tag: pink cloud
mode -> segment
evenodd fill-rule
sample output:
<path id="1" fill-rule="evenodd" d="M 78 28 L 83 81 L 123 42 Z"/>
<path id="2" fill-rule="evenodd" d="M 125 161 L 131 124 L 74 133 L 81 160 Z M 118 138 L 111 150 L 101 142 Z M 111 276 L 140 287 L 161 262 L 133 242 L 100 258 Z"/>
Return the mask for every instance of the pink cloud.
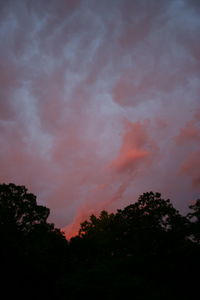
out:
<path id="1" fill-rule="evenodd" d="M 187 143 L 189 143 L 193 141 L 199 142 L 200 140 L 200 128 L 198 127 L 194 121 L 193 121 L 186 123 L 185 127 L 181 128 L 178 136 L 176 136 L 176 143 L 180 145 Z"/>
<path id="2" fill-rule="evenodd" d="M 5 1 L 0 10 L 0 36 L 2 41 L 0 59 L 0 153 L 1 181 L 12 182 L 25 185 L 38 196 L 38 201 L 51 209 L 51 221 L 64 228 L 69 234 L 77 230 L 79 223 L 93 213 L 97 213 L 103 209 L 115 209 L 135 200 L 140 193 L 153 189 L 170 194 L 181 207 L 186 203 L 189 195 L 196 197 L 196 190 L 190 186 L 190 180 L 198 185 L 199 122 L 199 69 L 198 40 L 200 24 L 199 13 L 186 1 L 132 1 L 126 0 L 88 1 L 86 6 L 84 1 L 35 1 L 29 2 L 23 1 Z M 176 176 L 181 165 L 182 174 L 189 176 Z M 196 118 L 192 115 L 196 111 Z"/>
<path id="3" fill-rule="evenodd" d="M 152 141 L 148 135 L 145 124 L 138 122 L 133 123 L 131 122 L 126 122 L 126 130 L 124 134 L 122 143 L 121 147 L 119 151 L 119 155 L 113 160 L 110 167 L 119 172 L 133 171 L 142 165 L 151 162 L 152 154 L 155 150 L 155 145 Z"/>
<path id="4" fill-rule="evenodd" d="M 180 171 L 181 173 L 186 175 L 192 178 L 192 183 L 195 188 L 198 188 L 200 185 L 200 150 L 189 155 L 182 164 Z"/>

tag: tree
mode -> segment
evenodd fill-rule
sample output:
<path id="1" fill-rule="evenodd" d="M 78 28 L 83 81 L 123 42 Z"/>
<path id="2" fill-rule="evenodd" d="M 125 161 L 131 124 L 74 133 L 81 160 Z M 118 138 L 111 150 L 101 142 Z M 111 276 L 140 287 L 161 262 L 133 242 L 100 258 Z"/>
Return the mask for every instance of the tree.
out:
<path id="1" fill-rule="evenodd" d="M 61 275 L 67 256 L 68 243 L 63 234 L 59 229 L 55 228 L 53 224 L 47 222 L 50 210 L 43 206 L 37 204 L 36 200 L 36 196 L 29 192 L 25 186 L 19 186 L 12 183 L 8 184 L 0 184 L 0 241 L 1 245 L 0 250 L 1 266 L 1 270 L 4 274 L 4 285 L 13 285 L 19 293 L 21 299 L 21 292 L 30 291 L 37 296 L 38 291 L 45 296 L 49 293 L 53 293 L 53 289 L 56 281 Z"/>
<path id="2" fill-rule="evenodd" d="M 7 232 L 10 228 L 10 230 L 15 230 L 27 233 L 34 229 L 34 225 L 45 224 L 49 215 L 49 209 L 36 203 L 36 196 L 28 192 L 25 186 L 18 186 L 12 183 L 8 184 L 0 184 L 0 224 L 1 228 L 5 228 Z"/>
<path id="3" fill-rule="evenodd" d="M 79 236 L 84 242 L 90 254 L 90 255 L 94 255 L 96 256 L 100 255 L 103 256 L 108 255 L 112 255 L 113 248 L 115 247 L 115 237 L 114 239 L 115 231 L 115 227 L 116 223 L 115 218 L 115 214 L 113 213 L 109 214 L 107 211 L 103 210 L 98 217 L 94 215 L 91 215 L 88 221 L 81 223 L 79 232 Z"/>
<path id="4" fill-rule="evenodd" d="M 191 211 L 187 216 L 190 221 L 190 235 L 192 239 L 195 243 L 200 244 L 200 199 L 197 199 L 195 203 L 194 204 L 189 206 L 189 207 Z"/>
<path id="5" fill-rule="evenodd" d="M 175 247 L 185 242 L 186 237 L 185 232 L 185 228 L 188 220 L 184 217 L 174 208 L 169 199 L 166 200 L 162 198 L 160 193 L 147 192 L 141 195 L 137 202 L 126 207 L 122 210 L 118 210 L 117 214 L 120 221 L 123 225 L 122 239 L 122 243 L 127 252 L 132 253 L 136 252 L 155 253 L 153 254 L 163 251 L 169 250 L 169 245 L 173 245 Z"/>
<path id="6" fill-rule="evenodd" d="M 79 277 L 75 277 L 75 282 L 79 282 L 81 291 L 80 294 L 84 293 L 84 288 L 96 286 L 96 294 L 112 291 L 111 300 L 120 296 L 123 297 L 125 292 L 130 295 L 134 290 L 134 297 L 137 299 L 176 299 L 182 290 L 183 297 L 189 292 L 185 278 L 189 278 L 187 270 L 193 270 L 196 263 L 200 265 L 197 259 L 199 255 L 199 249 L 194 249 L 192 244 L 187 240 L 188 236 L 188 228 L 189 220 L 178 212 L 173 206 L 169 199 L 166 200 L 162 198 L 160 193 L 149 192 L 142 194 L 136 202 L 111 214 L 103 210 L 98 216 L 93 215 L 86 221 L 81 224 L 79 235 L 71 240 L 71 247 L 81 259 L 76 261 L 78 265 L 76 274 L 83 274 Z M 191 264 L 191 257 L 196 253 L 194 261 Z M 181 285 L 178 285 L 177 278 L 180 278 Z M 107 285 L 109 281 L 109 290 Z M 145 285 L 146 289 L 142 289 Z"/>
<path id="7" fill-rule="evenodd" d="M 160 193 L 149 192 L 143 194 L 139 197 L 138 201 L 113 214 L 109 214 L 105 211 L 102 211 L 98 217 L 92 215 L 89 220 L 82 223 L 80 228 L 79 237 L 88 242 L 88 247 L 95 249 L 96 252 L 101 253 L 106 253 L 110 255 L 132 255 L 140 253 L 153 254 L 169 250 L 170 243 L 174 247 L 182 246 L 186 239 L 185 230 L 187 222 L 188 222 L 186 218 L 180 215 L 178 211 L 174 208 L 169 199 L 166 200 L 162 198 Z"/>

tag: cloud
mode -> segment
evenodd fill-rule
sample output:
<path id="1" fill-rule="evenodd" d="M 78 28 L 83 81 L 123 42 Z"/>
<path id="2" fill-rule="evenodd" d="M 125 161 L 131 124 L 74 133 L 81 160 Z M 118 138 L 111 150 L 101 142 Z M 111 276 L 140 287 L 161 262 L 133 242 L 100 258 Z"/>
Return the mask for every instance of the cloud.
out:
<path id="1" fill-rule="evenodd" d="M 113 160 L 111 164 L 111 168 L 118 172 L 131 172 L 136 169 L 141 167 L 141 165 L 149 163 L 151 161 L 151 157 L 156 148 L 154 144 L 151 140 L 147 133 L 146 125 L 139 122 L 134 123 L 126 121 L 126 130 L 123 136 L 123 139 L 121 147 L 119 151 L 119 155 Z"/>
<path id="2" fill-rule="evenodd" d="M 176 138 L 176 140 L 177 144 L 181 145 L 182 144 L 189 143 L 193 141 L 199 142 L 200 140 L 200 128 L 196 125 L 194 121 L 190 121 L 192 122 L 188 122 L 184 128 L 181 128 L 179 134 Z"/>
<path id="3" fill-rule="evenodd" d="M 71 1 L 13 1 L 9 0 L 0 3 L 0 37 L 2 41 L 0 56 L 0 151 L 1 181 L 12 182 L 25 185 L 38 196 L 38 201 L 51 209 L 51 221 L 68 232 L 77 228 L 77 224 L 93 212 L 98 212 L 102 209 L 114 210 L 135 200 L 139 194 L 150 189 L 160 191 L 173 198 L 180 208 L 186 206 L 189 196 L 196 197 L 198 191 L 191 186 L 191 182 L 198 182 L 198 172 L 194 162 L 198 165 L 199 137 L 199 45 L 198 37 L 200 29 L 199 6 L 196 1 L 138 1 L 123 0 L 115 1 Z"/>
<path id="4" fill-rule="evenodd" d="M 189 155 L 189 156 L 182 164 L 180 172 L 192 178 L 192 183 L 195 188 L 198 188 L 200 185 L 200 151 L 198 151 Z"/>

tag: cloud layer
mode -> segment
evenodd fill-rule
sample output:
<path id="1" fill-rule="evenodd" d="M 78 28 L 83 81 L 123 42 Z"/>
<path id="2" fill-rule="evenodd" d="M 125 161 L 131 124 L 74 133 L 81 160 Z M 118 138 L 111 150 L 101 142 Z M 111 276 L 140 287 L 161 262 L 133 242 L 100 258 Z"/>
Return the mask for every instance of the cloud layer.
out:
<path id="1" fill-rule="evenodd" d="M 18 1 L 10 0 L 0 3 L 0 150 L 1 182 L 12 182 L 25 185 L 38 196 L 38 201 L 51 209 L 51 221 L 63 228 L 69 236 L 75 232 L 79 223 L 90 214 L 104 209 L 113 210 L 134 201 L 139 194 L 151 190 L 162 192 L 164 197 L 170 197 L 178 209 L 185 210 L 190 201 L 199 197 L 200 178 L 200 44 L 198 39 L 200 32 L 200 8 L 198 1 L 180 0 L 154 1 L 140 0 L 92 1 L 88 0 L 34 1 Z"/>

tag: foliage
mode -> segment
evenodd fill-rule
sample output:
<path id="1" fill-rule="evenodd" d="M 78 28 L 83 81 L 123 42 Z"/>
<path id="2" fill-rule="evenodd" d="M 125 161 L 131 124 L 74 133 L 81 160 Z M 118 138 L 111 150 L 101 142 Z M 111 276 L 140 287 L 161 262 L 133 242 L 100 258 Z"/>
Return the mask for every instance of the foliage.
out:
<path id="1" fill-rule="evenodd" d="M 62 265 L 65 260 L 68 244 L 64 236 L 60 230 L 55 228 L 53 224 L 46 222 L 49 215 L 49 209 L 36 203 L 36 196 L 28 192 L 24 186 L 19 186 L 12 184 L 0 184 L 0 239 L 1 245 L 0 249 L 1 267 L 1 271 L 4 275 L 2 281 L 2 287 L 6 288 L 6 293 L 13 291 L 7 288 L 11 285 L 15 291 L 15 299 L 18 295 L 22 299 L 23 292 L 30 291 L 28 298 L 32 297 L 36 297 L 40 290 L 40 295 L 44 294 L 48 294 L 56 279 L 56 274 L 62 270 Z"/>
<path id="2" fill-rule="evenodd" d="M 12 228 L 20 231 L 27 232 L 33 229 L 35 225 L 41 224 L 45 224 L 47 219 L 49 215 L 49 209 L 45 207 L 36 204 L 36 197 L 32 194 L 27 192 L 27 189 L 23 186 L 17 186 L 11 183 L 7 185 L 2 183 L 0 186 L 0 227 Z"/>
<path id="3" fill-rule="evenodd" d="M 25 187 L 12 184 L 0 184 L 0 237 L 1 245 L 0 249 L 1 269 L 3 276 L 1 283 L 1 290 L 6 289 L 7 298 L 10 298 L 9 292 L 14 289 L 16 297 L 27 299 L 56 299 L 60 300 L 69 299 L 106 299 L 129 298 L 133 296 L 135 300 L 156 299 L 189 299 L 194 298 L 198 291 L 198 279 L 195 275 L 195 270 L 200 268 L 200 200 L 189 207 L 190 211 L 187 216 L 182 216 L 173 206 L 169 199 L 162 199 L 161 194 L 151 192 L 142 194 L 137 201 L 113 213 L 102 211 L 99 216 L 91 215 L 89 219 L 80 224 L 80 232 L 68 242 L 61 231 L 47 221 L 49 214 L 49 209 L 37 204 L 35 196 L 27 191 Z"/>
<path id="4" fill-rule="evenodd" d="M 139 197 L 138 201 L 114 213 L 110 214 L 106 211 L 102 211 L 99 216 L 91 215 L 89 219 L 80 225 L 79 235 L 71 239 L 70 244 L 71 251 L 75 258 L 73 262 L 75 266 L 75 272 L 72 279 L 73 285 L 72 299 L 89 293 L 92 284 L 93 292 L 101 299 L 107 295 L 107 299 L 115 299 L 121 297 L 129 297 L 134 293 L 134 299 L 189 299 L 199 291 L 194 287 L 198 285 L 194 270 L 200 266 L 200 249 L 199 245 L 200 229 L 200 203 L 199 199 L 191 208 L 192 212 L 186 216 L 182 216 L 173 206 L 169 199 L 163 199 L 159 193 L 148 192 Z M 79 283 L 74 286 L 75 281 Z M 80 293 L 78 292 L 81 285 Z M 193 289 L 189 288 L 193 285 Z"/>
<path id="5" fill-rule="evenodd" d="M 166 243 L 173 242 L 173 244 L 184 243 L 186 239 L 185 232 L 185 227 L 188 222 L 186 218 L 180 215 L 178 211 L 172 206 L 169 199 L 165 200 L 161 198 L 161 194 L 150 192 L 140 196 L 137 202 L 126 207 L 122 210 L 118 210 L 116 214 L 109 214 L 105 211 L 101 212 L 99 217 L 92 215 L 89 220 L 82 223 L 80 228 L 79 235 L 82 239 L 87 240 L 95 250 L 97 252 L 103 252 L 97 249 L 103 249 L 104 254 L 106 253 L 112 256 L 115 255 L 132 255 L 141 252 L 156 254 L 156 252 L 165 250 Z"/>
<path id="6" fill-rule="evenodd" d="M 190 232 L 192 240 L 197 243 L 200 244 L 200 199 L 197 199 L 195 203 L 194 204 L 189 206 L 191 212 L 187 214 L 188 219 L 192 221 L 190 224 Z"/>

